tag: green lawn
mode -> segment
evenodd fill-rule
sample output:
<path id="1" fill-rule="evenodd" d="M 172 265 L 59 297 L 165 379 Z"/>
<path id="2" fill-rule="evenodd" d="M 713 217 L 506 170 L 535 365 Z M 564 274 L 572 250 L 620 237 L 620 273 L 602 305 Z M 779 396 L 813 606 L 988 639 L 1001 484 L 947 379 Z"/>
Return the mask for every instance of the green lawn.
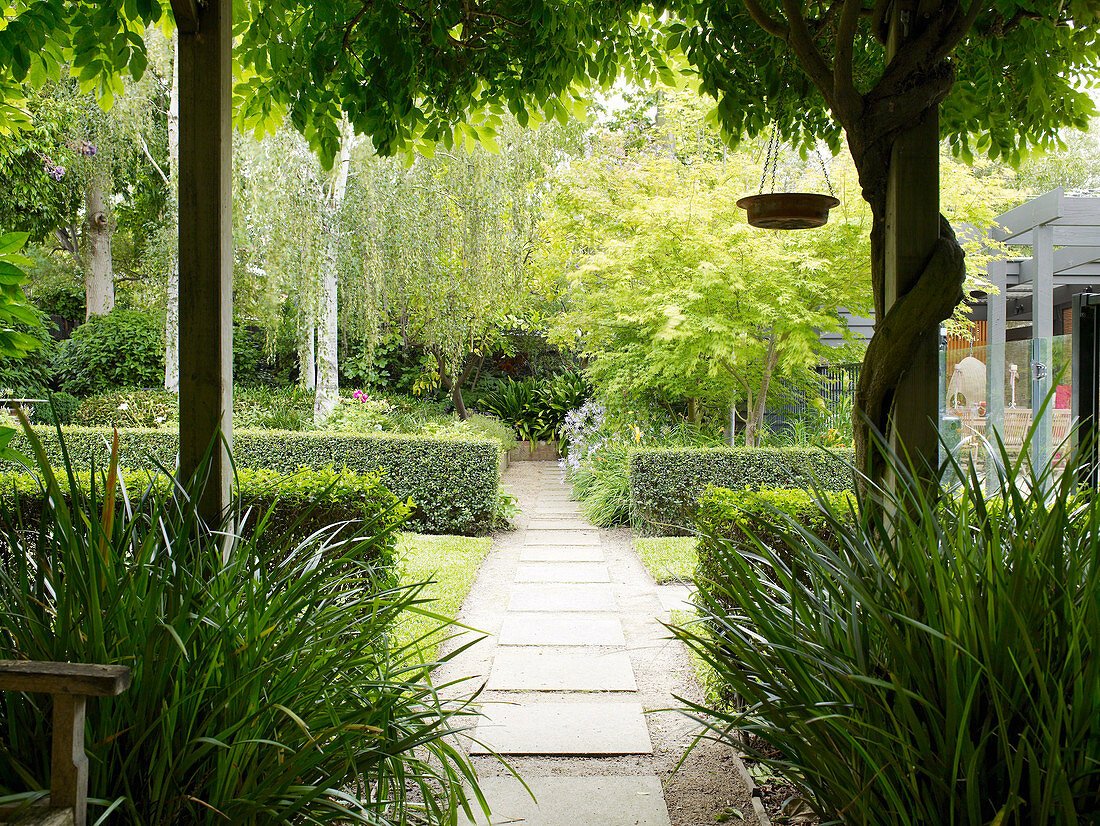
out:
<path id="1" fill-rule="evenodd" d="M 650 575 L 659 583 L 678 581 L 690 581 L 693 577 L 697 562 L 696 537 L 636 537 L 634 541 L 634 550 L 638 554 Z"/>
<path id="2" fill-rule="evenodd" d="M 402 533 L 398 541 L 398 561 L 401 583 L 430 582 L 421 593 L 421 597 L 433 600 L 421 607 L 426 611 L 453 619 L 469 591 L 479 566 L 489 550 L 491 540 L 487 537 L 475 537 Z M 406 612 L 404 619 L 394 628 L 395 645 L 405 645 L 423 637 L 421 656 L 425 662 L 435 659 L 439 643 L 445 636 L 444 623 L 441 619 L 416 612 Z"/>

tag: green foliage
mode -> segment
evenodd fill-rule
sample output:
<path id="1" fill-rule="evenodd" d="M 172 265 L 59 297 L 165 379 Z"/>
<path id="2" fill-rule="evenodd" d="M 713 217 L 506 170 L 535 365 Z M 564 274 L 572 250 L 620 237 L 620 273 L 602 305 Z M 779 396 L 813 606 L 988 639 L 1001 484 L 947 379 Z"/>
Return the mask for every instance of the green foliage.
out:
<path id="1" fill-rule="evenodd" d="M 211 823 L 359 823 L 377 826 L 446 821 L 456 806 L 468 809 L 467 790 L 475 779 L 465 756 L 448 737 L 464 727 L 469 705 L 440 699 L 414 644 L 396 643 L 391 632 L 405 612 L 421 610 L 421 584 L 392 587 L 378 556 L 392 553 L 401 512 L 369 493 L 363 523 L 327 527 L 305 542 L 275 531 L 276 518 L 260 520 L 246 537 L 236 534 L 233 521 L 209 525 L 199 516 L 190 489 L 165 477 L 132 489 L 119 508 L 113 461 L 90 489 L 60 481 L 36 450 L 47 504 L 34 522 L 16 515 L 3 534 L 9 552 L 0 568 L 0 646 L 4 658 L 127 665 L 132 671 L 132 688 L 117 698 L 100 700 L 88 715 L 86 745 L 91 763 L 89 797 L 114 806 L 114 818 L 126 823 L 183 826 Z M 0 724 L 8 735 L 0 760 L 0 787 L 26 801 L 41 797 L 49 782 L 49 699 L 41 695 L 6 695 L 0 707 Z"/>
<path id="2" fill-rule="evenodd" d="M 616 440 L 607 443 L 591 453 L 568 472 L 574 495 L 581 503 L 581 507 L 587 519 L 597 526 L 606 527 L 627 524 L 630 516 L 630 465 L 635 446 Z"/>
<path id="3" fill-rule="evenodd" d="M 430 533 L 482 534 L 491 531 L 499 477 L 499 446 L 493 442 L 454 435 L 431 437 L 384 434 L 367 436 L 347 433 L 240 430 L 234 432 L 234 458 L 239 468 L 286 471 L 305 466 L 316 469 L 331 466 L 366 475 L 380 474 L 381 482 L 402 501 L 412 499 L 414 508 L 410 521 L 417 529 Z M 120 464 L 131 469 L 150 468 L 157 462 L 173 468 L 178 450 L 178 434 L 172 430 L 120 429 Z M 70 458 L 75 467 L 106 466 L 109 456 L 109 431 L 91 428 L 69 428 L 65 430 Z M 37 432 L 53 465 L 60 466 L 63 462 L 55 431 L 40 428 Z M 12 445 L 26 449 L 26 438 L 16 437 Z"/>
<path id="4" fill-rule="evenodd" d="M 1052 468 L 1032 470 L 1001 455 L 1009 470 L 990 493 L 958 467 L 945 466 L 942 479 L 917 481 L 902 460 L 889 460 L 898 487 L 850 501 L 823 499 L 811 504 L 783 501 L 768 515 L 750 519 L 767 537 L 713 538 L 708 552 L 713 576 L 701 574 L 699 600 L 710 634 L 683 627 L 674 632 L 702 656 L 741 703 L 734 709 L 693 707 L 693 716 L 794 783 L 824 821 L 886 826 L 1020 824 L 1051 826 L 1092 822 L 1100 808 L 1100 639 L 1100 499 L 1078 493 L 1075 459 L 1056 477 Z M 810 525 L 800 520 L 812 508 Z"/>
<path id="5" fill-rule="evenodd" d="M 313 426 L 313 392 L 301 387 L 268 388 L 234 387 L 233 411 L 234 427 L 244 429 L 292 430 L 310 430 Z"/>
<path id="6" fill-rule="evenodd" d="M 542 380 L 526 379 L 518 381 L 508 379 L 499 383 L 496 388 L 483 394 L 478 398 L 477 407 L 489 413 L 513 427 L 517 438 L 531 442 L 560 438 L 560 430 L 567 413 L 582 406 L 591 393 L 583 377 L 571 372 Z"/>
<path id="7" fill-rule="evenodd" d="M 122 387 L 156 387 L 163 383 L 164 359 L 163 331 L 156 321 L 145 313 L 136 310 L 116 309 L 106 315 L 93 317 L 75 331 L 70 339 L 61 345 L 59 358 L 61 382 L 65 390 L 75 395 L 86 395 Z"/>
<path id="8" fill-rule="evenodd" d="M 843 490 L 852 487 L 851 457 L 818 449 L 657 448 L 636 451 L 630 461 L 630 519 L 637 529 L 659 533 L 684 532 L 692 524 L 701 494 L 708 485 L 743 488 L 808 488 L 814 484 L 825 490 Z"/>
<path id="9" fill-rule="evenodd" d="M 431 536 L 404 532 L 399 536 L 396 549 L 397 565 L 401 584 L 424 583 L 419 597 L 430 602 L 429 611 L 405 611 L 392 631 L 396 647 L 415 643 L 424 662 L 435 662 L 439 643 L 452 632 L 452 622 L 457 616 L 463 601 L 469 592 L 481 563 L 489 552 L 491 540 L 487 537 Z"/>
<path id="10" fill-rule="evenodd" d="M 36 286 L 32 298 L 33 303 L 45 314 L 58 316 L 70 322 L 83 322 L 86 314 L 86 295 L 84 287 L 63 283 L 53 283 L 42 286 Z"/>
<path id="11" fill-rule="evenodd" d="M 76 412 L 81 405 L 81 400 L 76 397 L 64 392 L 48 393 L 48 403 L 35 406 L 31 419 L 35 424 L 50 425 L 67 425 L 71 423 Z"/>
<path id="12" fill-rule="evenodd" d="M 818 499 L 826 501 L 834 513 L 841 514 L 854 505 L 853 495 L 848 492 L 812 492 L 805 489 L 790 489 L 774 488 L 733 490 L 709 485 L 700 495 L 693 526 L 698 535 L 698 567 L 694 577 L 710 589 L 713 582 L 717 584 L 712 590 L 712 600 L 719 589 L 729 586 L 722 564 L 723 555 L 731 548 L 743 553 L 753 553 L 757 542 L 766 545 L 777 553 L 782 552 L 789 522 L 794 521 L 811 531 L 825 543 L 836 543 L 829 524 L 823 513 Z"/>
<path id="13" fill-rule="evenodd" d="M 20 253 L 28 238 L 26 233 L 0 233 L 0 364 L 5 364 L 10 368 L 18 368 L 18 361 L 40 348 L 41 343 L 35 333 L 40 332 L 40 317 L 27 300 L 24 291 L 26 275 L 23 269 L 30 261 Z M 19 454 L 7 447 L 15 434 L 15 429 L 0 424 L 0 460 L 5 459 L 21 458 Z M 2 119 L 4 113 L 0 109 L 0 132 L 3 126 Z"/>
<path id="14" fill-rule="evenodd" d="M 697 541 L 695 537 L 636 537 L 633 542 L 633 547 L 649 573 L 658 583 L 677 582 L 687 582 L 693 580 L 698 562 Z"/>
<path id="15" fill-rule="evenodd" d="M 81 401 L 71 417 L 71 423 L 80 427 L 101 428 L 119 427 L 124 428 L 174 428 L 178 420 L 179 399 L 177 395 L 161 389 L 122 389 L 87 397 Z"/>

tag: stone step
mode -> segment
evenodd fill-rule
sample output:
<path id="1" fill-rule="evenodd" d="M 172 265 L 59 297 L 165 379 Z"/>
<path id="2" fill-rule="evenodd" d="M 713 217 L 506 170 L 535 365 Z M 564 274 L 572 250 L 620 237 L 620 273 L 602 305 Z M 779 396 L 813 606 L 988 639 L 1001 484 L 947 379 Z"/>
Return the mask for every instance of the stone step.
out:
<path id="1" fill-rule="evenodd" d="M 521 562 L 605 562 L 605 556 L 601 548 L 596 546 L 525 546 L 521 551 L 519 558 Z"/>
<path id="2" fill-rule="evenodd" d="M 474 737 L 485 745 L 473 745 L 471 754 L 536 755 L 605 756 L 652 753 L 652 746 L 641 704 L 636 702 L 601 702 L 541 702 L 519 705 L 487 704 L 482 707 L 483 721 L 478 724 Z"/>
<path id="3" fill-rule="evenodd" d="M 530 528 L 526 531 L 525 544 L 530 545 L 584 545 L 599 546 L 600 540 L 598 532 L 591 530 L 543 530 Z"/>
<path id="4" fill-rule="evenodd" d="M 521 824 L 525 826 L 671 826 L 659 779 L 653 773 L 645 775 L 523 777 L 530 793 L 517 778 L 509 776 L 483 778 L 479 784 L 493 813 L 488 821 L 480 810 L 473 821 L 459 816 L 460 826 L 503 826 L 507 824 Z"/>
<path id="5" fill-rule="evenodd" d="M 610 582 L 607 565 L 596 562 L 521 562 L 517 569 L 515 582 L 520 583 L 606 583 Z"/>
<path id="6" fill-rule="evenodd" d="M 532 583 L 513 585 L 507 607 L 507 611 L 528 612 L 613 612 L 618 609 L 611 586 L 607 583 L 588 584 Z"/>
<path id="7" fill-rule="evenodd" d="M 511 612 L 505 616 L 497 640 L 498 646 L 625 646 L 625 637 L 620 619 L 616 616 L 593 614 L 586 615 L 573 613 L 562 615 L 534 612 Z"/>
<path id="8" fill-rule="evenodd" d="M 637 685 L 629 656 L 625 651 L 609 651 L 605 653 L 575 652 L 564 653 L 550 652 L 537 648 L 518 648 L 500 647 L 496 653 L 487 685 L 488 690 L 541 691 L 637 691 Z"/>
<path id="9" fill-rule="evenodd" d="M 527 530 L 580 530 L 591 532 L 593 529 L 590 523 L 579 517 L 573 519 L 557 517 L 552 518 L 542 517 L 533 517 L 528 521 Z"/>

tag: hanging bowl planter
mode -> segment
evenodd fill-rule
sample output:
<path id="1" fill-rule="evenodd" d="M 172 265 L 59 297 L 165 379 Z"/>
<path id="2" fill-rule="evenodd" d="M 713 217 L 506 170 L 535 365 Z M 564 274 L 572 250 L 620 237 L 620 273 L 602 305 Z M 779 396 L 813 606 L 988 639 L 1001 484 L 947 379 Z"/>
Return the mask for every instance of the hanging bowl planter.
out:
<path id="1" fill-rule="evenodd" d="M 827 223 L 830 209 L 839 205 L 840 201 L 835 196 L 815 193 L 764 193 L 741 198 L 736 202 L 737 206 L 746 210 L 748 223 L 752 226 L 767 229 L 791 230 L 821 227 Z"/>

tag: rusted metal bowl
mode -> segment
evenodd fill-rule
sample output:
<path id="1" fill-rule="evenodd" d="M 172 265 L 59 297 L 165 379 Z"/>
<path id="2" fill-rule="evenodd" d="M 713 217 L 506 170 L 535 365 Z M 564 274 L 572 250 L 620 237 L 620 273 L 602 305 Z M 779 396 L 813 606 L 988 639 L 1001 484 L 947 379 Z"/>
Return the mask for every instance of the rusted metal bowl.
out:
<path id="1" fill-rule="evenodd" d="M 748 223 L 757 228 L 789 230 L 821 227 L 827 223 L 830 209 L 839 205 L 840 201 L 831 195 L 812 193 L 770 193 L 744 197 L 737 201 L 737 206 L 746 210 Z"/>

